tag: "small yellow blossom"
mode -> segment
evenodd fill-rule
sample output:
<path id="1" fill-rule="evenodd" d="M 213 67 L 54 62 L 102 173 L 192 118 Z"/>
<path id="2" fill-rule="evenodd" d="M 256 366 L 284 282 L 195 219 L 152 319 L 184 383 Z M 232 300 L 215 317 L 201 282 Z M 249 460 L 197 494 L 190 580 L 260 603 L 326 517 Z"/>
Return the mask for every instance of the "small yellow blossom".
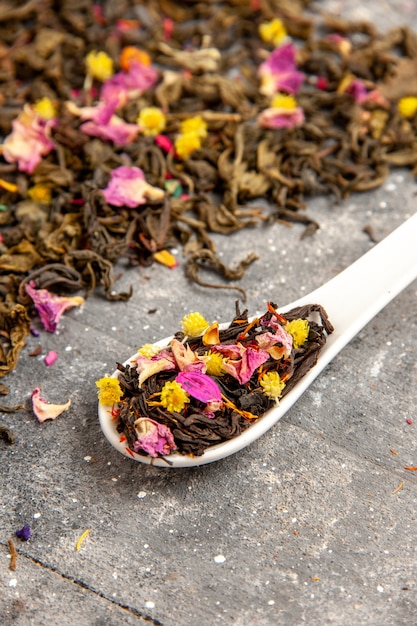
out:
<path id="1" fill-rule="evenodd" d="M 304 344 L 308 337 L 310 328 L 307 320 L 301 319 L 297 319 L 290 322 L 283 327 L 293 338 L 293 345 L 296 350 L 299 347 Z"/>
<path id="2" fill-rule="evenodd" d="M 119 402 L 123 394 L 121 387 L 117 378 L 109 377 L 104 377 L 97 381 L 96 380 L 96 385 L 98 388 L 98 393 L 99 403 L 107 406 L 111 406 L 116 403 Z"/>
<path id="3" fill-rule="evenodd" d="M 223 368 L 224 360 L 220 353 L 212 353 L 210 350 L 203 358 L 206 365 L 206 373 L 211 376 L 221 376 L 225 373 Z"/>
<path id="4" fill-rule="evenodd" d="M 175 381 L 170 382 L 166 382 L 161 392 L 160 397 L 160 402 L 162 406 L 171 412 L 181 412 L 186 404 L 190 400 L 188 395 L 181 385 Z"/>
<path id="5" fill-rule="evenodd" d="M 263 389 L 265 395 L 270 398 L 277 401 L 281 397 L 285 384 L 281 379 L 277 371 L 272 371 L 264 374 L 261 379 L 260 383 Z"/>
<path id="6" fill-rule="evenodd" d="M 197 312 L 193 312 L 185 316 L 184 317 L 181 323 L 184 332 L 186 336 L 191 337 L 196 337 L 202 334 L 210 324 L 208 322 L 201 313 Z"/>
<path id="7" fill-rule="evenodd" d="M 103 82 L 110 78 L 113 74 L 113 61 L 109 55 L 103 51 L 98 52 L 94 50 L 87 54 L 86 59 L 86 63 L 87 71 L 88 75 L 99 80 Z"/>
<path id="8" fill-rule="evenodd" d="M 291 110 L 297 108 L 297 101 L 293 96 L 279 93 L 275 95 L 272 101 L 272 108 L 278 108 Z"/>
<path id="9" fill-rule="evenodd" d="M 35 102 L 33 108 L 38 114 L 42 119 L 49 120 L 55 118 L 57 114 L 57 108 L 50 98 L 44 97 Z"/>
<path id="10" fill-rule="evenodd" d="M 287 32 L 285 27 L 283 23 L 279 18 L 275 18 L 268 22 L 262 23 L 259 27 L 259 32 L 260 36 L 264 42 L 274 44 L 272 45 L 277 46 L 287 37 Z"/>
<path id="11" fill-rule="evenodd" d="M 141 130 L 144 135 L 152 136 L 156 136 L 164 130 L 166 126 L 166 118 L 161 109 L 157 107 L 146 107 L 141 110 L 137 120 L 137 124 L 141 127 Z"/>
<path id="12" fill-rule="evenodd" d="M 409 119 L 413 118 L 417 112 L 417 96 L 409 96 L 403 98 L 399 100 L 398 105 L 398 110 L 401 115 L 406 118 Z"/>
<path id="13" fill-rule="evenodd" d="M 199 136 L 195 133 L 180 134 L 175 141 L 175 148 L 178 155 L 179 156 L 184 159 L 188 158 L 191 154 L 193 152 L 201 147 L 201 140 Z"/>
<path id="14" fill-rule="evenodd" d="M 161 348 L 155 344 L 149 343 L 145 343 L 138 351 L 138 353 L 142 356 L 147 358 L 151 358 L 160 352 Z"/>
<path id="15" fill-rule="evenodd" d="M 42 183 L 38 183 L 28 189 L 28 195 L 33 201 L 38 202 L 44 204 L 50 204 L 52 195 L 50 187 Z"/>
<path id="16" fill-rule="evenodd" d="M 180 131 L 182 135 L 191 134 L 196 134 L 200 139 L 204 139 L 207 135 L 207 124 L 201 116 L 193 116 L 195 117 L 188 118 L 182 121 L 180 125 Z"/>

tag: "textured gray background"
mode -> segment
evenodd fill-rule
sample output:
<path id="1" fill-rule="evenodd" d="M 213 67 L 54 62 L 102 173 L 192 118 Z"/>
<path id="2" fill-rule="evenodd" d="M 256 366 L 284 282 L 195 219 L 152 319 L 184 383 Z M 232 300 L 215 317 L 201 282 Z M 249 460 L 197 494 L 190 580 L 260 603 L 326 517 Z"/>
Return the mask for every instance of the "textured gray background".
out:
<path id="1" fill-rule="evenodd" d="M 197 309 L 211 319 L 228 320 L 234 312 L 235 292 L 213 291 L 189 285 L 180 266 L 173 271 L 156 265 L 148 269 L 127 271 L 117 284 L 118 290 L 133 285 L 134 297 L 127 303 L 109 303 L 96 296 L 64 315 L 57 334 L 30 338 L 15 372 L 5 379 L 11 390 L 9 404 L 24 402 L 29 409 L 4 417 L 19 437 L 13 447 L 0 443 L 0 623 L 6 626 L 66 624 L 97 625 L 162 624 L 166 626 L 313 624 L 396 626 L 414 623 L 417 613 L 416 477 L 403 466 L 417 465 L 416 362 L 417 328 L 416 321 L 417 283 L 412 284 L 378 315 L 332 363 L 278 425 L 249 448 L 219 463 L 186 470 L 155 469 L 129 460 L 111 448 L 98 428 L 95 380 L 114 369 L 115 361 L 127 358 L 143 343 L 172 334 L 184 314 Z M 320 231 L 299 243 L 303 227 L 277 224 L 215 239 L 225 262 L 234 264 L 252 250 L 261 258 L 251 266 L 241 284 L 247 289 L 249 313 L 261 312 L 268 298 L 284 305 L 336 275 L 373 246 L 363 228 L 369 224 L 380 239 L 415 212 L 416 185 L 409 172 L 397 170 L 379 191 L 352 197 L 339 205 L 324 198 L 309 202 L 307 212 L 320 223 Z M 411 0 L 361 3 L 353 0 L 319 3 L 346 16 L 371 18 L 382 28 L 417 21 L 417 3 Z M 55 421 L 39 425 L 29 408 L 31 390 L 39 385 L 50 402 L 73 401 L 70 410 Z M 10 571 L 7 541 L 26 522 L 34 532 L 29 543 L 16 542 L 19 553 L 16 571 Z M 46 368 L 42 357 L 30 358 L 27 354 L 41 342 L 44 356 L 52 348 L 60 355 L 54 366 Z M 75 549 L 76 542 L 85 529 L 92 529 L 78 553 Z M 402 481 L 405 486 L 397 494 L 392 493 Z"/>

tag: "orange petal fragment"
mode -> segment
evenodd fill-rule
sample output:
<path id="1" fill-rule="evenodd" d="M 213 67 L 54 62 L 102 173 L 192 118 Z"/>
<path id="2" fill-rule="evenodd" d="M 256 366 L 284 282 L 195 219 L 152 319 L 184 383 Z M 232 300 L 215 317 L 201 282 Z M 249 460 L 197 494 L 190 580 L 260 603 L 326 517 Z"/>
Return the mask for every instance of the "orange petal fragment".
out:
<path id="1" fill-rule="evenodd" d="M 207 346 L 211 345 L 215 345 L 220 343 L 219 332 L 219 325 L 217 321 L 215 321 L 206 329 L 204 333 L 202 338 L 203 344 Z"/>
<path id="2" fill-rule="evenodd" d="M 178 266 L 178 262 L 174 256 L 167 250 L 160 250 L 162 251 L 155 252 L 153 255 L 154 259 L 159 263 L 168 267 L 172 269 Z"/>

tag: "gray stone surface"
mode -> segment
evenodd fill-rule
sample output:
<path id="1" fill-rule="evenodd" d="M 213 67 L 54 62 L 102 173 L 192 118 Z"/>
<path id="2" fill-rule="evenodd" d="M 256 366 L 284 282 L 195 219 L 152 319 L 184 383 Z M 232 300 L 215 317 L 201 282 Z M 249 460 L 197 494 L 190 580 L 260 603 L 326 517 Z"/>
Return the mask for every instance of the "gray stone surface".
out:
<path id="1" fill-rule="evenodd" d="M 225 624 L 295 625 L 310 624 L 396 626 L 414 623 L 417 612 L 416 475 L 403 467 L 417 464 L 416 411 L 417 282 L 409 286 L 343 350 L 279 424 L 247 449 L 220 462 L 198 468 L 175 470 L 149 467 L 123 457 L 108 444 L 98 426 L 95 382 L 144 343 L 172 334 L 184 314 L 197 309 L 211 319 L 229 320 L 238 294 L 195 287 L 185 280 L 181 266 L 172 271 L 160 266 L 125 272 L 117 284 L 118 290 L 133 285 L 134 297 L 127 303 L 109 303 L 98 296 L 89 298 L 83 308 L 70 310 L 61 321 L 58 334 L 30 338 L 16 370 L 5 381 L 10 387 L 9 404 L 24 402 L 28 409 L 2 417 L 18 435 L 13 447 L 0 442 L 0 623 L 9 626 L 42 626 L 46 624 L 123 625 L 152 623 L 173 626 Z M 415 211 L 416 185 L 410 173 L 399 170 L 377 192 L 351 197 L 339 206 L 324 198 L 309 202 L 307 210 L 320 224 L 320 230 L 311 238 L 300 241 L 303 227 L 278 224 L 215 240 L 226 262 L 234 264 L 252 250 L 261 258 L 251 266 L 241 284 L 247 289 L 249 313 L 261 312 L 268 298 L 283 305 L 336 275 L 373 246 L 363 229 L 368 224 L 381 239 Z M 384 28 L 417 18 L 416 2 L 334 2 L 325 3 L 352 16 L 373 12 Z M 30 409 L 30 393 L 38 385 L 51 403 L 72 400 L 70 411 L 40 426 Z M 30 524 L 34 534 L 28 543 L 14 539 L 19 554 L 15 571 L 11 571 L 7 541 L 22 524 Z M 42 357 L 52 348 L 60 355 L 54 366 L 46 368 Z M 44 355 L 35 359 L 27 355 L 40 342 Z M 77 552 L 74 547 L 85 529 L 91 531 Z"/>

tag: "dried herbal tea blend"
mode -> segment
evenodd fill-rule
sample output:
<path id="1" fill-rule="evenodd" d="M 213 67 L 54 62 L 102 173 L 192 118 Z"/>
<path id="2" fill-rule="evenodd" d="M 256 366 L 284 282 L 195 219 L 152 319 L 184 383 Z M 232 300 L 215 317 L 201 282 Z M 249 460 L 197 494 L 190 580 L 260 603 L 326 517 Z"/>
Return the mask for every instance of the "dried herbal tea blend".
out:
<path id="1" fill-rule="evenodd" d="M 0 9 L 0 106 L 0 377 L 15 367 L 29 330 L 31 317 L 38 314 L 48 331 L 53 332 L 63 311 L 82 302 L 76 291 L 85 297 L 97 290 L 110 300 L 128 299 L 132 292 L 115 293 L 113 267 L 120 261 L 129 266 L 146 266 L 156 261 L 173 268 L 180 261 L 190 281 L 206 286 L 238 289 L 244 298 L 244 287 L 206 282 L 200 269 L 211 269 L 227 281 L 238 281 L 256 256 L 249 253 L 235 269 L 225 266 L 217 256 L 211 233 L 227 236 L 260 223 L 299 222 L 306 226 L 304 234 L 312 234 L 319 225 L 305 210 L 305 200 L 315 194 L 332 194 L 338 199 L 380 186 L 393 166 L 417 167 L 417 35 L 406 26 L 381 34 L 367 21 L 352 22 L 321 13 L 320 4 L 303 0 L 224 0 L 205 2 L 161 0 L 66 0 L 59 2 L 19 0 Z M 171 255 L 174 246 L 182 251 L 178 259 Z"/>
<path id="2" fill-rule="evenodd" d="M 307 305 L 295 308 L 283 315 L 279 313 L 273 303 L 268 303 L 267 311 L 259 317 L 249 320 L 247 310 L 241 312 L 236 304 L 236 316 L 227 328 L 220 329 L 217 322 L 209 324 L 200 313 L 191 313 L 183 319 L 181 332 L 177 332 L 167 346 L 145 344 L 127 365 L 117 363 L 117 376 L 103 378 L 97 381 L 99 402 L 106 406 L 129 453 L 155 457 L 166 457 L 172 452 L 200 457 L 208 447 L 236 437 L 276 404 L 317 361 L 318 355 L 333 327 L 321 305 Z"/>

